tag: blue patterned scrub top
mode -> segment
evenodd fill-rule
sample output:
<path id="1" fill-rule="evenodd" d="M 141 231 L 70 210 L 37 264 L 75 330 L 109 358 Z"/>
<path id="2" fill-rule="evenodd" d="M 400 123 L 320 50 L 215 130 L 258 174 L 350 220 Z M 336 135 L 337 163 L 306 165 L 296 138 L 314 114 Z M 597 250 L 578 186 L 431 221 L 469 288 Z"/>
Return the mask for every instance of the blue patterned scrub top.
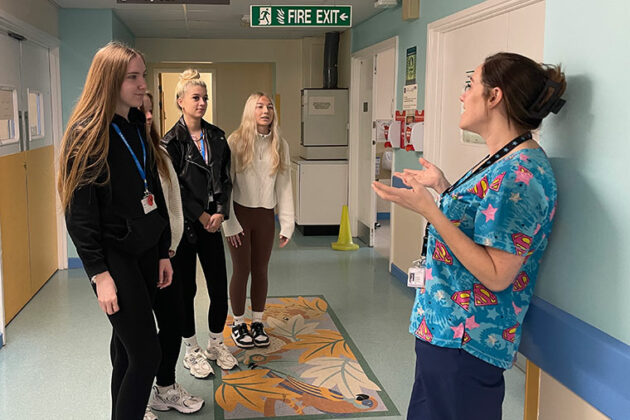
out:
<path id="1" fill-rule="evenodd" d="M 429 229 L 426 268 L 426 287 L 424 293 L 417 289 L 411 317 L 410 332 L 420 339 L 440 347 L 461 348 L 472 355 L 493 365 L 506 369 L 511 367 L 521 339 L 521 326 L 531 300 L 541 258 L 547 245 L 556 208 L 557 190 L 555 178 L 547 157 L 542 149 L 522 149 L 502 159 L 475 175 L 442 198 L 440 205 L 442 212 L 469 237 L 479 244 L 503 250 L 526 258 L 521 270 L 508 288 L 500 292 L 492 292 L 477 280 L 457 259 L 432 225 Z"/>

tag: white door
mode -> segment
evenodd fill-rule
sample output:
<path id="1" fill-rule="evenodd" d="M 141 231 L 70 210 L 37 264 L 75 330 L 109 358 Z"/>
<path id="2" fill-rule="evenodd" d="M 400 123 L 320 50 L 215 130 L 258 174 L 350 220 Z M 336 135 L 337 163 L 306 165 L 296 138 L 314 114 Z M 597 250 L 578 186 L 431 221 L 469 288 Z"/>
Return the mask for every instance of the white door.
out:
<path id="1" fill-rule="evenodd" d="M 374 61 L 374 55 L 360 59 L 360 94 L 358 128 L 359 137 L 358 150 L 358 230 L 357 235 L 367 246 L 373 246 L 374 226 L 376 219 L 376 202 L 375 195 L 371 187 L 371 183 L 375 178 L 375 143 L 372 126 L 373 83 Z"/>
<path id="2" fill-rule="evenodd" d="M 425 124 L 436 124 L 437 131 L 432 127 L 427 127 L 427 133 L 438 133 L 434 142 L 426 143 L 425 155 L 427 159 L 432 160 L 443 170 L 449 181 L 453 182 L 487 154 L 487 149 L 484 143 L 475 142 L 474 136 L 463 135 L 458 126 L 462 109 L 459 99 L 464 87 L 467 72 L 474 70 L 487 56 L 500 51 L 514 52 L 526 55 L 536 61 L 542 61 L 543 50 L 545 2 L 541 1 L 527 6 L 482 19 L 470 19 L 475 23 L 467 24 L 441 34 L 440 38 L 444 47 L 432 61 L 427 60 L 427 109 L 432 104 L 427 114 L 435 112 L 436 120 L 432 119 Z M 440 97 L 435 101 L 430 101 L 434 94 Z M 430 76 L 435 74 L 435 81 Z"/>
<path id="3" fill-rule="evenodd" d="M 360 85 L 361 93 L 359 127 L 359 184 L 358 237 L 369 246 L 374 246 L 374 230 L 376 222 L 376 202 L 377 198 L 371 186 L 376 177 L 376 140 L 375 119 L 392 119 L 395 107 L 395 91 L 396 71 L 395 67 L 396 53 L 396 48 L 390 48 L 361 60 L 361 80 Z"/>
<path id="4" fill-rule="evenodd" d="M 20 48 L 19 41 L 0 32 L 0 55 L 2 58 L 2 63 L 0 66 L 0 156 L 16 153 L 22 150 L 20 140 L 22 133 L 22 113 L 19 107 L 19 103 L 21 94 L 20 73 Z"/>

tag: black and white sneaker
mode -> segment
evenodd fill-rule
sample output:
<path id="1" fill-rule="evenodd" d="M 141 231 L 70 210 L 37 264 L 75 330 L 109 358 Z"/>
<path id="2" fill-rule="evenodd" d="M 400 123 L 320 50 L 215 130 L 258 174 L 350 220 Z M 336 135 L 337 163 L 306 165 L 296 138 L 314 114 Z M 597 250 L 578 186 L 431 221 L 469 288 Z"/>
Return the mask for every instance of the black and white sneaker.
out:
<path id="1" fill-rule="evenodd" d="M 270 342 L 268 335 L 264 332 L 264 326 L 262 322 L 253 322 L 251 325 L 251 335 L 253 338 L 254 345 L 257 347 L 265 347 L 269 346 Z"/>
<path id="2" fill-rule="evenodd" d="M 254 341 L 250 333 L 246 324 L 242 323 L 240 324 L 232 326 L 232 331 L 231 336 L 236 345 L 241 348 L 254 348 Z"/>

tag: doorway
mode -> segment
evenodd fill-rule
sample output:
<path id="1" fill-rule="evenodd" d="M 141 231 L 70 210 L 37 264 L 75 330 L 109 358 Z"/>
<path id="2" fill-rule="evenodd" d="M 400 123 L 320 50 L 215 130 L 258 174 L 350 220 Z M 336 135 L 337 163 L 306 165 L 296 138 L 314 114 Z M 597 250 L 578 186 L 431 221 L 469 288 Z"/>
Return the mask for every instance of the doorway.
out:
<path id="1" fill-rule="evenodd" d="M 159 117 L 156 122 L 159 121 L 159 126 L 158 131 L 162 138 L 170 128 L 174 126 L 181 117 L 181 112 L 176 104 L 176 89 L 180 74 L 186 69 L 183 68 L 179 71 L 171 70 L 156 70 L 157 78 L 158 101 Z M 206 83 L 209 101 L 206 114 L 204 120 L 212 124 L 215 118 L 215 76 L 213 70 L 207 71 L 200 71 L 200 79 Z"/>
<path id="2" fill-rule="evenodd" d="M 56 271 L 60 260 L 58 253 L 59 233 L 65 236 L 65 231 L 58 229 L 57 198 L 55 187 L 55 142 L 60 139 L 59 102 L 55 101 L 53 106 L 52 92 L 58 93 L 58 49 L 49 46 L 51 40 L 28 39 L 29 31 L 25 30 L 24 35 L 9 31 L 0 33 L 0 53 L 3 59 L 0 69 L 0 222 L 2 270 L 0 277 L 0 337 L 4 328 Z"/>
<path id="3" fill-rule="evenodd" d="M 390 258 L 391 234 L 389 228 L 389 215 L 392 206 L 388 203 L 380 202 L 371 188 L 372 182 L 377 179 L 386 183 L 391 182 L 391 172 L 384 170 L 381 164 L 386 151 L 376 129 L 378 121 L 393 119 L 396 101 L 396 87 L 398 39 L 394 37 L 353 54 L 351 64 L 350 141 L 349 161 L 350 171 L 350 192 L 349 203 L 352 228 L 359 238 L 367 245 L 375 248 L 386 257 Z"/>

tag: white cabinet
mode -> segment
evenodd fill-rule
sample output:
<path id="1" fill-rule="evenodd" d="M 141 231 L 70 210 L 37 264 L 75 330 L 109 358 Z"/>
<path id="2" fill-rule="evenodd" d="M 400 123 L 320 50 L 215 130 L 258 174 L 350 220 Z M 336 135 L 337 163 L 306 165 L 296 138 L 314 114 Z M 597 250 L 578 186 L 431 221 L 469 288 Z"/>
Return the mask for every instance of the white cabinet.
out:
<path id="1" fill-rule="evenodd" d="M 342 206 L 347 204 L 348 188 L 348 161 L 314 161 L 298 160 L 292 163 L 292 171 L 294 182 L 294 195 L 296 211 L 296 223 L 300 226 L 339 225 Z"/>

